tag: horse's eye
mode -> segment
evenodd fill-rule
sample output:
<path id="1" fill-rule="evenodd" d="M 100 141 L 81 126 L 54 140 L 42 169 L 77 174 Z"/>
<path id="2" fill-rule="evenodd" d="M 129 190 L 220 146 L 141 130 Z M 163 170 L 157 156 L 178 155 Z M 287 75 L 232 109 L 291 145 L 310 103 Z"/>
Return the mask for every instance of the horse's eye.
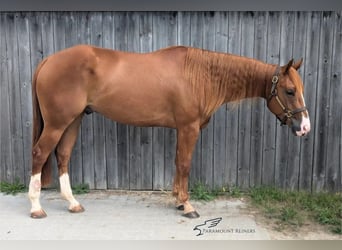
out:
<path id="1" fill-rule="evenodd" d="M 286 90 L 286 94 L 290 96 L 294 96 L 295 95 L 295 91 L 291 89 L 287 89 L 289 90 Z"/>

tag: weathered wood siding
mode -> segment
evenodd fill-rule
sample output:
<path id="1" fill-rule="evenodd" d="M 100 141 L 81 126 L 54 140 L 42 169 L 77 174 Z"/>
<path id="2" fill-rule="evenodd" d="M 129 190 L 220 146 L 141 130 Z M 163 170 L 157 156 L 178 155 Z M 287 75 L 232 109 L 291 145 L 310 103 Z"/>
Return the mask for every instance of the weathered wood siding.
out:
<path id="1" fill-rule="evenodd" d="M 275 118 L 267 109 L 264 100 L 243 101 L 236 109 L 228 104 L 219 109 L 212 119 L 208 127 L 202 131 L 195 150 L 191 175 L 191 184 L 199 180 L 213 188 L 233 186 L 244 188 L 261 185 L 271 185 L 291 190 L 334 191 L 341 190 L 342 142 L 341 136 L 342 84 L 341 74 L 342 42 L 341 11 L 335 12 L 24 12 L 0 13 L 0 133 L 1 137 L 0 154 L 0 177 L 2 181 L 13 181 L 17 178 L 27 184 L 30 175 L 32 115 L 31 100 L 31 76 L 36 66 L 42 58 L 62 49 L 81 43 L 127 51 L 146 52 L 173 45 L 187 45 L 256 58 L 267 62 L 284 64 L 291 58 L 304 58 L 304 66 L 299 70 L 305 84 L 305 97 L 312 121 L 312 132 L 305 138 L 294 137 L 287 127 L 280 127 Z M 94 189 L 125 189 L 146 190 L 171 189 L 174 170 L 176 135 L 175 130 L 162 128 L 139 128 L 112 122 L 97 114 L 93 114 L 84 118 L 77 142 L 73 152 L 70 168 L 72 184 L 87 183 Z"/>

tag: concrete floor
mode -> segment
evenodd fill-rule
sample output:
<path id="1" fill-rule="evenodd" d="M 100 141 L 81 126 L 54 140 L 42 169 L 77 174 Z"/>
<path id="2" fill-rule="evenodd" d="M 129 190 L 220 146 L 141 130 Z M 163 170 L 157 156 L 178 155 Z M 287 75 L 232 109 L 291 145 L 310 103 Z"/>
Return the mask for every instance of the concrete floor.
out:
<path id="1" fill-rule="evenodd" d="M 109 191 L 92 191 L 88 194 L 76 195 L 76 199 L 83 205 L 86 211 L 79 214 L 72 214 L 67 211 L 68 203 L 61 198 L 60 194 L 55 191 L 42 190 L 41 203 L 49 217 L 42 219 L 33 219 L 29 218 L 30 203 L 26 194 L 19 194 L 15 196 L 0 194 L 0 240 L 22 240 L 29 239 L 38 240 L 42 239 L 47 240 L 141 240 L 246 240 L 265 240 L 270 239 L 268 231 L 256 223 L 253 216 L 242 212 L 242 210 L 246 205 L 243 201 L 236 199 L 228 199 L 224 198 L 209 202 L 192 201 L 192 203 L 202 217 L 195 219 L 189 219 L 182 216 L 182 212 L 175 209 L 174 200 L 170 193 L 158 192 L 131 192 Z M 213 226 L 215 219 L 218 224 Z M 200 230 L 193 230 L 196 226 Z"/>

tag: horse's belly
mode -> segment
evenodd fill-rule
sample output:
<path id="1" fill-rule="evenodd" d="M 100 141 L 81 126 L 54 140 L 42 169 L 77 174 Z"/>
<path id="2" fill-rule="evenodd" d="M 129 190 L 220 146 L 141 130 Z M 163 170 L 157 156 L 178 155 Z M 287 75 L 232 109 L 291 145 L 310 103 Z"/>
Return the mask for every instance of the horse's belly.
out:
<path id="1" fill-rule="evenodd" d="M 128 124 L 138 126 L 163 126 L 175 128 L 176 127 L 173 113 L 172 102 L 169 101 L 168 98 L 155 91 L 145 93 L 142 89 L 137 91 L 131 91 L 127 90 L 123 92 L 118 91 L 114 94 L 108 94 L 98 100 L 91 105 L 92 109 L 97 112 L 102 114 L 106 117 L 120 123 Z"/>
<path id="2" fill-rule="evenodd" d="M 125 106 L 121 105 L 116 107 L 107 108 L 99 112 L 106 117 L 117 122 L 137 126 L 159 126 L 175 128 L 175 122 L 173 119 L 172 114 L 165 112 L 157 112 L 154 110 L 148 109 L 144 110 L 140 109 L 130 106 Z"/>

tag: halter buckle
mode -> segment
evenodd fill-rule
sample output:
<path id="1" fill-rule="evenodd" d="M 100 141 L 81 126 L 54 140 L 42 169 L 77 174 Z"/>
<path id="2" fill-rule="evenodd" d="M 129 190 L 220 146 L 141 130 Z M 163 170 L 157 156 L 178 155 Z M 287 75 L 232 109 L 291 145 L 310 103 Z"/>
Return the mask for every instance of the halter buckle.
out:
<path id="1" fill-rule="evenodd" d="M 289 110 L 286 110 L 285 115 L 288 119 L 291 119 L 293 115 L 293 112 Z"/>
<path id="2" fill-rule="evenodd" d="M 277 88 L 277 84 L 279 80 L 279 79 L 278 75 L 274 75 L 272 78 L 272 84 L 270 98 L 273 96 L 276 96 L 277 94 L 277 90 L 276 86 Z"/>
<path id="3" fill-rule="evenodd" d="M 279 80 L 279 79 L 278 75 L 274 75 L 272 78 L 272 82 L 273 84 L 277 84 Z"/>

